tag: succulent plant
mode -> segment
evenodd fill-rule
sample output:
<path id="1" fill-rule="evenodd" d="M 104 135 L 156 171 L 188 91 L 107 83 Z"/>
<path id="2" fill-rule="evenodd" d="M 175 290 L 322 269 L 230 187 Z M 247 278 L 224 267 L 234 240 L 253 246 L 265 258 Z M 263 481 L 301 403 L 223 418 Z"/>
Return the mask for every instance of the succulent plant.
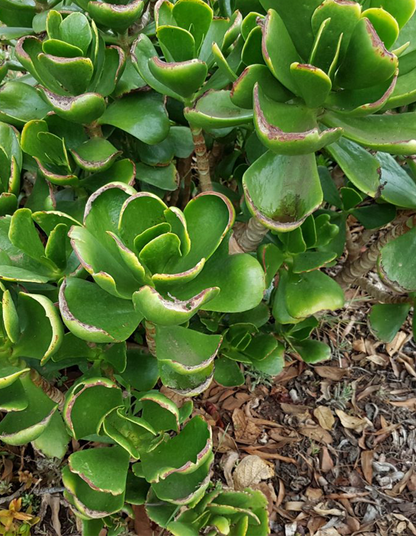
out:
<path id="1" fill-rule="evenodd" d="M 82 521 L 84 536 L 98 536 L 104 527 L 114 536 L 123 533 L 137 506 L 143 506 L 150 520 L 175 536 L 219 535 L 264 536 L 269 533 L 266 498 L 257 490 L 229 491 L 211 480 L 214 455 L 210 426 L 194 409 L 190 398 L 178 405 L 159 390 L 162 384 L 185 397 L 197 396 L 215 382 L 228 388 L 244 384 L 247 374 L 255 381 L 274 381 L 285 365 L 286 350 L 313 364 L 331 357 L 331 349 L 315 335 L 324 312 L 343 308 L 345 287 L 358 285 L 376 300 L 369 317 L 370 327 L 381 341 L 392 342 L 415 303 L 416 283 L 413 266 L 416 243 L 416 111 L 416 0 L 306 0 L 295 5 L 290 0 L 249 0 L 235 2 L 114 0 L 38 1 L 0 0 L 0 40 L 6 46 L 0 57 L 0 441 L 16 447 L 32 443 L 35 452 L 62 460 L 65 498 Z M 358 221 L 364 229 L 354 243 L 349 222 Z"/>
<path id="2" fill-rule="evenodd" d="M 285 232 L 299 227 L 306 218 L 321 205 L 323 198 L 314 152 L 325 149 L 339 165 L 354 186 L 370 197 L 384 197 L 379 175 L 383 172 L 383 163 L 362 147 L 399 155 L 411 154 L 415 149 L 414 112 L 401 114 L 379 113 L 414 101 L 415 95 L 409 83 L 414 74 L 413 54 L 406 55 L 407 42 L 398 40 L 400 30 L 413 15 L 416 5 L 413 0 L 403 2 L 399 11 L 393 3 L 366 2 L 364 7 L 358 2 L 346 2 L 339 0 L 312 1 L 307 3 L 300 12 L 293 10 L 289 1 L 263 1 L 262 5 L 268 15 L 249 13 L 241 23 L 245 43 L 230 97 L 233 104 L 253 114 L 256 135 L 265 148 L 262 156 L 255 161 L 245 173 L 243 181 L 247 205 L 254 216 L 269 229 Z M 215 104 L 222 95 L 204 95 L 195 109 L 212 105 L 212 115 L 216 116 Z"/>
<path id="3" fill-rule="evenodd" d="M 127 339 L 142 321 L 156 325 L 154 340 L 162 378 L 165 384 L 187 394 L 196 394 L 212 380 L 213 363 L 220 341 L 220 337 L 196 332 L 181 326 L 190 320 L 198 310 L 229 312 L 241 312 L 256 306 L 262 299 L 264 287 L 264 275 L 259 263 L 249 255 L 228 255 L 227 236 L 234 222 L 234 209 L 226 197 L 218 193 L 201 194 L 189 202 L 183 212 L 175 207 L 168 208 L 159 197 L 147 192 L 138 192 L 124 184 L 112 183 L 100 188 L 88 200 L 82 226 L 74 225 L 69 231 L 72 247 L 83 268 L 93 277 L 94 283 L 75 277 L 68 277 L 60 288 L 60 309 L 65 324 L 77 337 L 94 342 L 119 342 Z M 114 314 L 106 314 L 110 303 Z"/>

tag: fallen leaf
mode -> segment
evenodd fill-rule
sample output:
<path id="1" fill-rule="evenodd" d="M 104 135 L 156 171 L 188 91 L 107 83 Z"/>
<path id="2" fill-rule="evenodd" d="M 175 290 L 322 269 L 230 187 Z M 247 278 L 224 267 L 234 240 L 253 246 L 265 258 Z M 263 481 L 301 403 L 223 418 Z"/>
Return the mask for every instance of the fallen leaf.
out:
<path id="1" fill-rule="evenodd" d="M 373 424 L 366 418 L 362 418 L 351 416 L 341 410 L 337 409 L 335 411 L 341 422 L 341 423 L 345 428 L 354 430 L 357 432 L 361 432 Z"/>
<path id="2" fill-rule="evenodd" d="M 322 529 L 317 532 L 316 532 L 315 536 L 341 536 L 341 535 L 336 529 L 331 527 L 332 528 Z"/>
<path id="3" fill-rule="evenodd" d="M 320 503 L 314 507 L 313 508 L 313 509 L 318 515 L 323 516 L 344 516 L 344 512 L 342 510 L 335 508 L 329 508 L 324 504 L 326 503 Z"/>
<path id="4" fill-rule="evenodd" d="M 238 448 L 236 443 L 232 437 L 224 430 L 218 427 L 213 427 L 213 445 L 216 451 L 216 452 L 223 453 L 233 450 L 236 451 Z"/>
<path id="5" fill-rule="evenodd" d="M 251 444 L 255 443 L 261 432 L 260 428 L 259 428 L 249 419 L 247 417 L 245 413 L 242 409 L 237 408 L 233 411 L 232 417 L 234 428 L 235 437 L 236 441 Z"/>
<path id="6" fill-rule="evenodd" d="M 232 489 L 234 486 L 233 478 L 232 476 L 232 472 L 239 457 L 238 453 L 233 451 L 229 451 L 222 463 L 224 476 L 228 486 Z"/>
<path id="7" fill-rule="evenodd" d="M 258 484 L 262 481 L 273 477 L 275 473 L 272 467 L 257 455 L 249 455 L 240 462 L 236 468 L 233 475 L 234 485 L 236 490 L 242 490 L 253 485 Z"/>
<path id="8" fill-rule="evenodd" d="M 222 406 L 222 410 L 233 411 L 236 409 L 241 408 L 242 405 L 249 400 L 251 395 L 247 393 L 236 393 L 235 396 L 231 396 L 229 397 L 223 402 Z"/>
<path id="9" fill-rule="evenodd" d="M 295 415 L 299 421 L 299 422 L 303 422 L 311 418 L 310 412 L 308 406 L 292 404 L 282 403 L 280 405 L 283 412 L 287 414 Z"/>
<path id="10" fill-rule="evenodd" d="M 310 500 L 312 501 L 316 501 L 322 498 L 323 494 L 323 493 L 322 489 L 318 488 L 314 488 L 308 487 L 305 493 L 306 497 Z"/>
<path id="11" fill-rule="evenodd" d="M 12 482 L 11 481 L 13 477 L 13 461 L 8 458 L 3 457 L 2 460 L 3 468 L 3 472 L 0 481 L 6 483 Z"/>
<path id="12" fill-rule="evenodd" d="M 400 331 L 396 334 L 396 335 L 392 342 L 386 344 L 386 350 L 389 355 L 392 356 L 400 350 L 408 339 L 409 335 L 404 332 Z"/>
<path id="13" fill-rule="evenodd" d="M 298 431 L 303 435 L 315 441 L 326 444 L 330 444 L 334 441 L 331 435 L 328 431 L 317 425 L 318 426 L 305 426 L 301 427 Z"/>
<path id="14" fill-rule="evenodd" d="M 329 431 L 333 428 L 335 421 L 334 417 L 331 410 L 326 406 L 318 406 L 313 412 L 321 427 Z"/>
<path id="15" fill-rule="evenodd" d="M 368 451 L 363 451 L 361 454 L 361 463 L 364 476 L 366 480 L 370 485 L 372 484 L 373 472 L 373 466 L 372 464 L 374 456 L 374 451 L 370 450 L 366 450 Z"/>
<path id="16" fill-rule="evenodd" d="M 393 401 L 389 400 L 390 404 L 396 407 L 401 407 L 414 410 L 416 409 L 416 398 L 409 398 L 409 399 L 402 401 Z"/>
<path id="17" fill-rule="evenodd" d="M 330 379 L 335 381 L 339 381 L 345 377 L 349 373 L 348 369 L 343 369 L 338 367 L 326 366 L 317 366 L 313 369 L 319 376 L 326 379 Z"/>
<path id="18" fill-rule="evenodd" d="M 320 462 L 321 470 L 324 474 L 330 471 L 334 468 L 334 463 L 326 447 L 321 448 L 320 457 Z"/>
<path id="19" fill-rule="evenodd" d="M 254 447 L 242 447 L 244 448 L 242 449 L 251 454 L 255 454 L 264 459 L 274 459 L 282 461 L 286 463 L 291 463 L 297 465 L 297 461 L 295 459 L 278 454 L 275 452 L 266 452 L 262 451 L 258 448 Z"/>
<path id="20" fill-rule="evenodd" d="M 276 501 L 276 507 L 279 507 L 283 502 L 286 492 L 285 488 L 284 483 L 280 478 L 279 481 L 279 490 L 278 495 Z"/>

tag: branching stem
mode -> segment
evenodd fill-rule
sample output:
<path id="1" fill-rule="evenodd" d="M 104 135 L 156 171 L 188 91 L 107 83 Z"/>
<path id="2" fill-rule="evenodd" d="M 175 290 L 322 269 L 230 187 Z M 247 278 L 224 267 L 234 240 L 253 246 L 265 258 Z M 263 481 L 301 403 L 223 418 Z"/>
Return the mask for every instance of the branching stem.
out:
<path id="1" fill-rule="evenodd" d="M 361 287 L 365 292 L 375 299 L 380 303 L 387 304 L 397 304 L 412 303 L 412 299 L 406 296 L 395 295 L 391 293 L 381 289 L 369 281 L 364 277 L 359 277 L 355 283 Z"/>
<path id="2" fill-rule="evenodd" d="M 364 276 L 375 267 L 381 250 L 388 242 L 408 232 L 416 220 L 416 216 L 413 216 L 410 221 L 407 219 L 394 225 L 391 230 L 384 234 L 356 259 L 350 263 L 346 263 L 336 277 L 337 282 L 344 288 L 356 282 L 359 278 Z"/>
<path id="3" fill-rule="evenodd" d="M 196 128 L 191 126 L 191 131 L 193 139 L 200 183 L 201 191 L 204 192 L 212 190 L 212 185 L 210 173 L 210 167 L 209 162 L 208 153 L 202 129 L 200 128 Z"/>
<path id="4" fill-rule="evenodd" d="M 256 217 L 252 217 L 247 224 L 244 225 L 242 232 L 238 233 L 234 232 L 230 240 L 229 250 L 231 254 L 244 253 L 256 251 L 258 246 L 260 245 L 269 229 L 262 225 Z"/>

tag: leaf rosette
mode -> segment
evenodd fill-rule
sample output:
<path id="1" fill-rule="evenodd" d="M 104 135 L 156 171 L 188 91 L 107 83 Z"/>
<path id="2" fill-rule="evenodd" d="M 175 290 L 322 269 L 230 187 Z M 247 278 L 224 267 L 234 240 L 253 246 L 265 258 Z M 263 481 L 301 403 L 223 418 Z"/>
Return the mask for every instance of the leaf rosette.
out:
<path id="1" fill-rule="evenodd" d="M 368 2 L 365 9 L 359 2 L 332 0 L 307 2 L 298 13 L 293 10 L 290 1 L 263 0 L 261 4 L 267 15 L 249 13 L 242 22 L 242 35 L 245 41 L 237 78 L 229 95 L 233 104 L 248 111 L 253 111 L 256 134 L 266 151 L 246 172 L 243 179 L 246 201 L 251 213 L 271 230 L 286 231 L 299 227 L 306 218 L 319 207 L 323 200 L 314 153 L 325 148 L 355 186 L 369 196 L 376 197 L 380 189 L 381 166 L 376 167 L 377 156 L 369 155 L 363 147 L 398 155 L 407 155 L 416 151 L 416 132 L 414 128 L 414 112 L 395 115 L 379 113 L 416 100 L 409 81 L 416 76 L 414 55 L 406 53 L 407 43 L 400 38 L 400 31 L 413 16 L 416 5 L 415 0 L 403 0 L 399 8 L 392 2 Z M 211 114 L 215 116 L 216 94 L 210 96 Z M 194 108 L 195 113 L 208 102 L 205 95 Z"/>
<path id="2" fill-rule="evenodd" d="M 227 235 L 234 223 L 234 210 L 230 202 L 224 195 L 215 192 L 199 195 L 190 201 L 183 212 L 175 207 L 168 208 L 160 198 L 148 192 L 137 192 L 132 188 L 120 183 L 113 183 L 103 187 L 90 197 L 86 206 L 83 226 L 73 226 L 69 233 L 72 246 L 83 267 L 94 279 L 95 283 L 69 277 L 61 288 L 60 296 L 61 312 L 67 325 L 77 336 L 97 342 L 126 339 L 132 331 L 121 323 L 117 333 L 112 333 L 111 319 L 104 319 L 109 300 L 122 305 L 124 315 L 134 311 L 136 326 L 143 318 L 160 326 L 174 326 L 186 323 L 199 309 L 212 311 L 237 312 L 252 308 L 261 301 L 264 287 L 264 275 L 258 262 L 248 254 L 229 256 Z M 94 315 L 87 312 L 94 307 L 96 318 L 90 330 L 86 318 L 94 319 Z M 106 322 L 108 330 L 99 328 L 101 319 Z"/>
<path id="3" fill-rule="evenodd" d="M 43 40 L 33 36 L 26 36 L 20 39 L 16 46 L 16 55 L 23 66 L 39 83 L 45 100 L 58 115 L 73 122 L 88 124 L 97 119 L 103 114 L 106 106 L 105 98 L 113 92 L 125 66 L 125 55 L 121 48 L 115 45 L 106 47 L 103 39 L 100 35 L 94 21 L 90 22 L 83 13 L 75 12 L 69 14 L 51 10 L 48 14 L 46 23 L 47 37 Z"/>

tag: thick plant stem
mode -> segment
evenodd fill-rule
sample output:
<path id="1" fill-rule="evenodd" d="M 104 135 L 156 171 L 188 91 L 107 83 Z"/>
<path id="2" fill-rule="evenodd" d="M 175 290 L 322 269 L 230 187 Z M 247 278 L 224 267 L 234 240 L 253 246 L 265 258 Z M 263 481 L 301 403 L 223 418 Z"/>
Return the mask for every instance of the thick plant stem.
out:
<path id="1" fill-rule="evenodd" d="M 256 251 L 269 229 L 262 225 L 256 217 L 252 217 L 246 225 L 241 233 L 234 233 L 230 239 L 229 250 L 230 254 L 244 253 Z"/>
<path id="2" fill-rule="evenodd" d="M 375 267 L 381 250 L 387 243 L 409 231 L 415 219 L 415 216 L 412 217 L 410 225 L 408 220 L 397 224 L 388 232 L 382 236 L 375 242 L 361 255 L 351 263 L 346 263 L 335 279 L 344 289 L 357 281 L 357 279 L 364 276 Z"/>
<path id="3" fill-rule="evenodd" d="M 34 369 L 31 369 L 30 373 L 30 377 L 32 381 L 36 386 L 40 387 L 45 394 L 52 400 L 57 403 L 60 410 L 62 410 L 64 405 L 65 400 L 65 396 L 59 389 L 55 387 L 51 384 Z"/>
<path id="4" fill-rule="evenodd" d="M 210 173 L 210 168 L 208 154 L 203 133 L 201 128 L 196 128 L 191 126 L 191 131 L 193 139 L 200 183 L 201 191 L 203 192 L 212 190 L 212 185 Z"/>
<path id="5" fill-rule="evenodd" d="M 379 302 L 385 304 L 397 304 L 412 303 L 412 299 L 406 296 L 395 295 L 381 289 L 363 277 L 360 277 L 356 282 L 364 291 Z"/>
<path id="6" fill-rule="evenodd" d="M 156 340 L 155 342 L 156 329 L 155 324 L 151 323 L 153 322 L 146 321 L 145 322 L 146 339 L 149 351 L 155 358 L 156 356 Z"/>

